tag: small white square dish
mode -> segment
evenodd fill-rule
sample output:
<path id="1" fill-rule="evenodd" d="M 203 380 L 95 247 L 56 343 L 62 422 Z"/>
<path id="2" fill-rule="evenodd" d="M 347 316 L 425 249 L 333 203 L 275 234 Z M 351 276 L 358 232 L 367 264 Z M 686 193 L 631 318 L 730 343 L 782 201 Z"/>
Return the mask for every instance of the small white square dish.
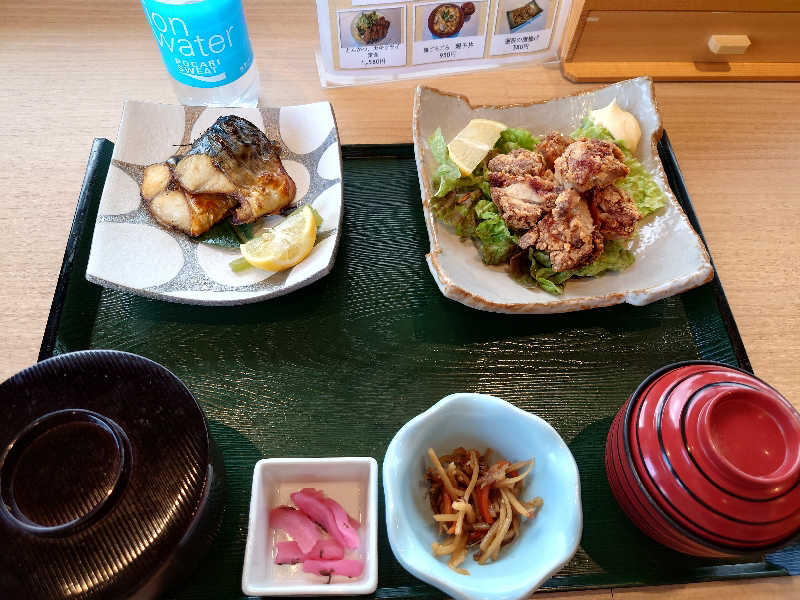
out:
<path id="1" fill-rule="evenodd" d="M 255 302 L 282 295 L 317 281 L 331 270 L 339 242 L 342 216 L 342 177 L 339 138 L 331 105 L 327 102 L 285 107 L 233 108 L 192 107 L 132 101 L 126 101 L 98 211 L 86 273 L 87 280 L 102 286 L 160 300 L 199 305 L 236 305 Z M 286 270 L 274 272 L 253 268 L 235 272 L 228 264 L 241 256 L 238 246 L 228 247 L 192 237 L 159 224 L 145 206 L 140 195 L 144 167 L 184 153 L 192 141 L 197 140 L 220 116 L 235 115 L 251 122 L 276 144 L 283 167 L 295 184 L 294 199 L 280 213 L 263 216 L 251 224 L 253 233 L 275 225 L 298 206 L 311 205 L 323 218 L 312 253 L 297 265 Z"/>
<path id="2" fill-rule="evenodd" d="M 669 187 L 657 150 L 657 143 L 663 133 L 651 78 L 641 77 L 572 96 L 522 105 L 500 106 L 472 106 L 467 98 L 422 86 L 418 87 L 415 96 L 413 127 L 414 146 L 425 218 L 431 249 L 426 257 L 431 272 L 442 293 L 447 297 L 477 309 L 505 313 L 560 313 L 624 303 L 640 306 L 680 293 L 708 282 L 713 276 L 713 268 L 704 244 L 694 230 Z M 523 128 L 541 137 L 554 130 L 568 133 L 575 130 L 591 110 L 607 107 L 614 99 L 625 110 L 633 114 L 641 126 L 642 135 L 635 156 L 666 196 L 666 205 L 639 221 L 637 235 L 626 244 L 636 261 L 623 271 L 604 273 L 596 277 L 579 277 L 568 280 L 562 295 L 554 296 L 539 288 L 523 286 L 510 277 L 505 266 L 485 266 L 473 244 L 460 238 L 453 228 L 438 221 L 431 212 L 432 180 L 437 164 L 428 143 L 430 136 L 440 127 L 445 140 L 452 140 L 473 117 L 496 120 L 511 128 Z"/>
<path id="3" fill-rule="evenodd" d="M 242 578 L 242 592 L 249 596 L 292 596 L 357 595 L 373 593 L 377 587 L 377 492 L 377 462 L 371 457 L 340 457 L 334 458 L 280 458 L 259 460 L 254 469 L 247 539 Z M 304 488 L 312 488 L 320 491 L 340 504 L 349 515 L 361 524 L 358 530 L 360 541 L 358 549 L 346 551 L 345 559 L 355 558 L 364 562 L 363 572 L 359 577 L 351 578 L 335 575 L 329 578 L 303 572 L 301 564 L 275 564 L 278 543 L 292 539 L 283 531 L 271 527 L 269 520 L 270 511 L 280 506 L 292 506 L 291 494 Z"/>
<path id="4" fill-rule="evenodd" d="M 546 421 L 496 397 L 472 393 L 460 393 L 447 396 L 402 427 L 391 441 L 383 462 L 383 480 L 388 538 L 395 557 L 413 575 L 459 600 L 523 600 L 571 559 L 577 549 L 582 533 L 582 515 L 580 487 L 577 465 L 565 442 Z M 483 450 L 489 447 L 497 455 L 511 462 L 535 458 L 533 471 L 526 477 L 523 489 L 524 501 L 540 496 L 544 502 L 536 516 L 520 523 L 520 536 L 501 550 L 498 560 L 481 565 L 475 561 L 471 550 L 461 565 L 470 575 L 460 574 L 449 568 L 446 556 L 433 556 L 432 543 L 444 540 L 438 536 L 428 495 L 429 489 L 425 476 L 430 463 L 427 456 L 428 447 L 438 455 L 448 454 L 459 447 Z"/>

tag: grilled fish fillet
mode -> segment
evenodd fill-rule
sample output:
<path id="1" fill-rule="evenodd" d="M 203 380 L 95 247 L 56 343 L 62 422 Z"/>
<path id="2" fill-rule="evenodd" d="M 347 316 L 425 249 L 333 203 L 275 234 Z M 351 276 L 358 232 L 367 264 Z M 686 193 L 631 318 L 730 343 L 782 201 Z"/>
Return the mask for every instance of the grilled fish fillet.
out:
<path id="1" fill-rule="evenodd" d="M 191 236 L 197 236 L 206 232 L 216 223 L 226 216 L 237 203 L 236 199 L 231 196 L 222 194 L 193 194 L 180 189 L 164 191 L 153 198 L 148 204 L 150 211 L 157 220 L 164 225 L 184 232 Z"/>
<path id="2" fill-rule="evenodd" d="M 178 162 L 174 170 L 175 178 L 185 190 L 194 194 L 199 192 L 230 194 L 240 202 L 233 214 L 233 222 L 248 223 L 266 214 L 273 213 L 289 204 L 294 198 L 296 188 L 294 182 L 284 169 L 279 157 L 277 146 L 270 141 L 261 130 L 245 119 L 234 115 L 222 116 L 199 138 L 195 141 L 186 156 Z"/>
<path id="3" fill-rule="evenodd" d="M 175 189 L 176 185 L 173 179 L 172 171 L 170 167 L 167 163 L 158 163 L 145 167 L 143 174 L 143 180 L 140 189 L 142 198 L 147 201 L 151 200 L 159 194 L 169 188 Z"/>
<path id="4" fill-rule="evenodd" d="M 226 216 L 238 202 L 236 198 L 227 194 L 189 193 L 181 187 L 173 176 L 172 162 L 168 162 L 151 165 L 145 168 L 141 188 L 141 196 L 152 215 L 162 224 L 182 231 L 191 236 L 201 235 Z"/>
<path id="5" fill-rule="evenodd" d="M 175 176 L 183 188 L 193 193 L 213 193 L 232 194 L 236 191 L 236 187 L 223 172 L 218 169 L 208 154 L 195 154 L 183 157 L 175 167 Z"/>

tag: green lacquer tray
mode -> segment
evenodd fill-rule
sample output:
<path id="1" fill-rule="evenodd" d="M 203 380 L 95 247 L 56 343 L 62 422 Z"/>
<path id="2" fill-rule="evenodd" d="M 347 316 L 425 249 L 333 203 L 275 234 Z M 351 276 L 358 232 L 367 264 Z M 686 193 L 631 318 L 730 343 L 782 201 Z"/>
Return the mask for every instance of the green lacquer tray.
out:
<path id="1" fill-rule="evenodd" d="M 84 277 L 96 214 L 113 147 L 108 140 L 95 140 L 39 357 L 90 348 L 109 348 L 140 354 L 164 365 L 184 381 L 206 411 L 213 436 L 224 455 L 228 475 L 226 507 L 222 528 L 208 557 L 166 597 L 182 599 L 239 599 L 253 465 L 262 457 L 372 456 L 380 461 L 391 438 L 405 422 L 451 392 L 474 391 L 497 395 L 548 420 L 566 440 L 580 468 L 584 517 L 583 543 L 572 561 L 544 585 L 547 590 L 642 585 L 788 574 L 798 566 L 799 547 L 739 562 L 698 559 L 674 553 L 649 540 L 628 521 L 611 495 L 604 472 L 604 443 L 613 415 L 641 380 L 665 363 L 702 358 L 751 368 L 719 281 L 645 307 L 624 305 L 560 315 L 505 315 L 477 311 L 442 297 L 424 261 L 428 243 L 411 145 L 343 147 L 345 225 L 333 272 L 315 284 L 274 300 L 238 307 L 199 307 L 155 301 L 89 284 Z M 437 598 L 442 594 L 408 574 L 395 560 L 387 543 L 382 506 L 379 527 L 379 585 L 375 598 Z M 671 186 L 696 229 L 700 231 L 666 135 L 658 146 Z"/>

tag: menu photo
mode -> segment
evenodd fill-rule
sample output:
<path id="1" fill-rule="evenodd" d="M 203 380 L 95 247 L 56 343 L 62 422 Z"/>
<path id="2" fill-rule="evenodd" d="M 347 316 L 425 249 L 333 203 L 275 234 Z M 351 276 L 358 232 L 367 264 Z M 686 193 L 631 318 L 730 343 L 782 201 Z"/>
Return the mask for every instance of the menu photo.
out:
<path id="1" fill-rule="evenodd" d="M 344 69 L 364 69 L 382 67 L 405 66 L 407 62 L 405 36 L 405 6 L 388 6 L 382 5 L 376 8 L 365 7 L 352 10 L 337 10 L 340 67 Z"/>
<path id="2" fill-rule="evenodd" d="M 430 2 L 415 4 L 413 8 L 414 19 L 413 64 L 422 64 L 470 59 L 478 59 L 484 57 L 486 31 L 489 11 L 489 2 L 485 0 L 455 3 L 443 2 Z"/>
<path id="3" fill-rule="evenodd" d="M 565 28 L 571 0 L 315 0 L 320 34 L 320 48 L 316 55 L 321 84 L 325 87 L 366 84 L 498 67 L 521 62 L 547 62 L 557 59 L 557 47 Z"/>
<path id="4" fill-rule="evenodd" d="M 491 55 L 520 54 L 541 50 L 547 47 L 550 41 L 552 22 L 552 13 L 558 0 L 498 0 L 496 13 L 495 26 L 491 42 Z"/>

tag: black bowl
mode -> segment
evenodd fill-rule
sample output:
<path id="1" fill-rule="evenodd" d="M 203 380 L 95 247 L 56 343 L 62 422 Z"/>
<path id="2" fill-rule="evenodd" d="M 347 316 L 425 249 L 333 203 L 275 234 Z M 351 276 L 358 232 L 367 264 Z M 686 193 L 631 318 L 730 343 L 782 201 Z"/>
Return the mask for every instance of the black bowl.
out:
<path id="1" fill-rule="evenodd" d="M 224 467 L 210 437 L 203 412 L 185 385 L 164 367 L 137 355 L 100 349 L 60 355 L 23 370 L 0 385 L 0 598 L 48 599 L 73 598 L 154 598 L 198 561 L 218 530 L 223 508 Z"/>

